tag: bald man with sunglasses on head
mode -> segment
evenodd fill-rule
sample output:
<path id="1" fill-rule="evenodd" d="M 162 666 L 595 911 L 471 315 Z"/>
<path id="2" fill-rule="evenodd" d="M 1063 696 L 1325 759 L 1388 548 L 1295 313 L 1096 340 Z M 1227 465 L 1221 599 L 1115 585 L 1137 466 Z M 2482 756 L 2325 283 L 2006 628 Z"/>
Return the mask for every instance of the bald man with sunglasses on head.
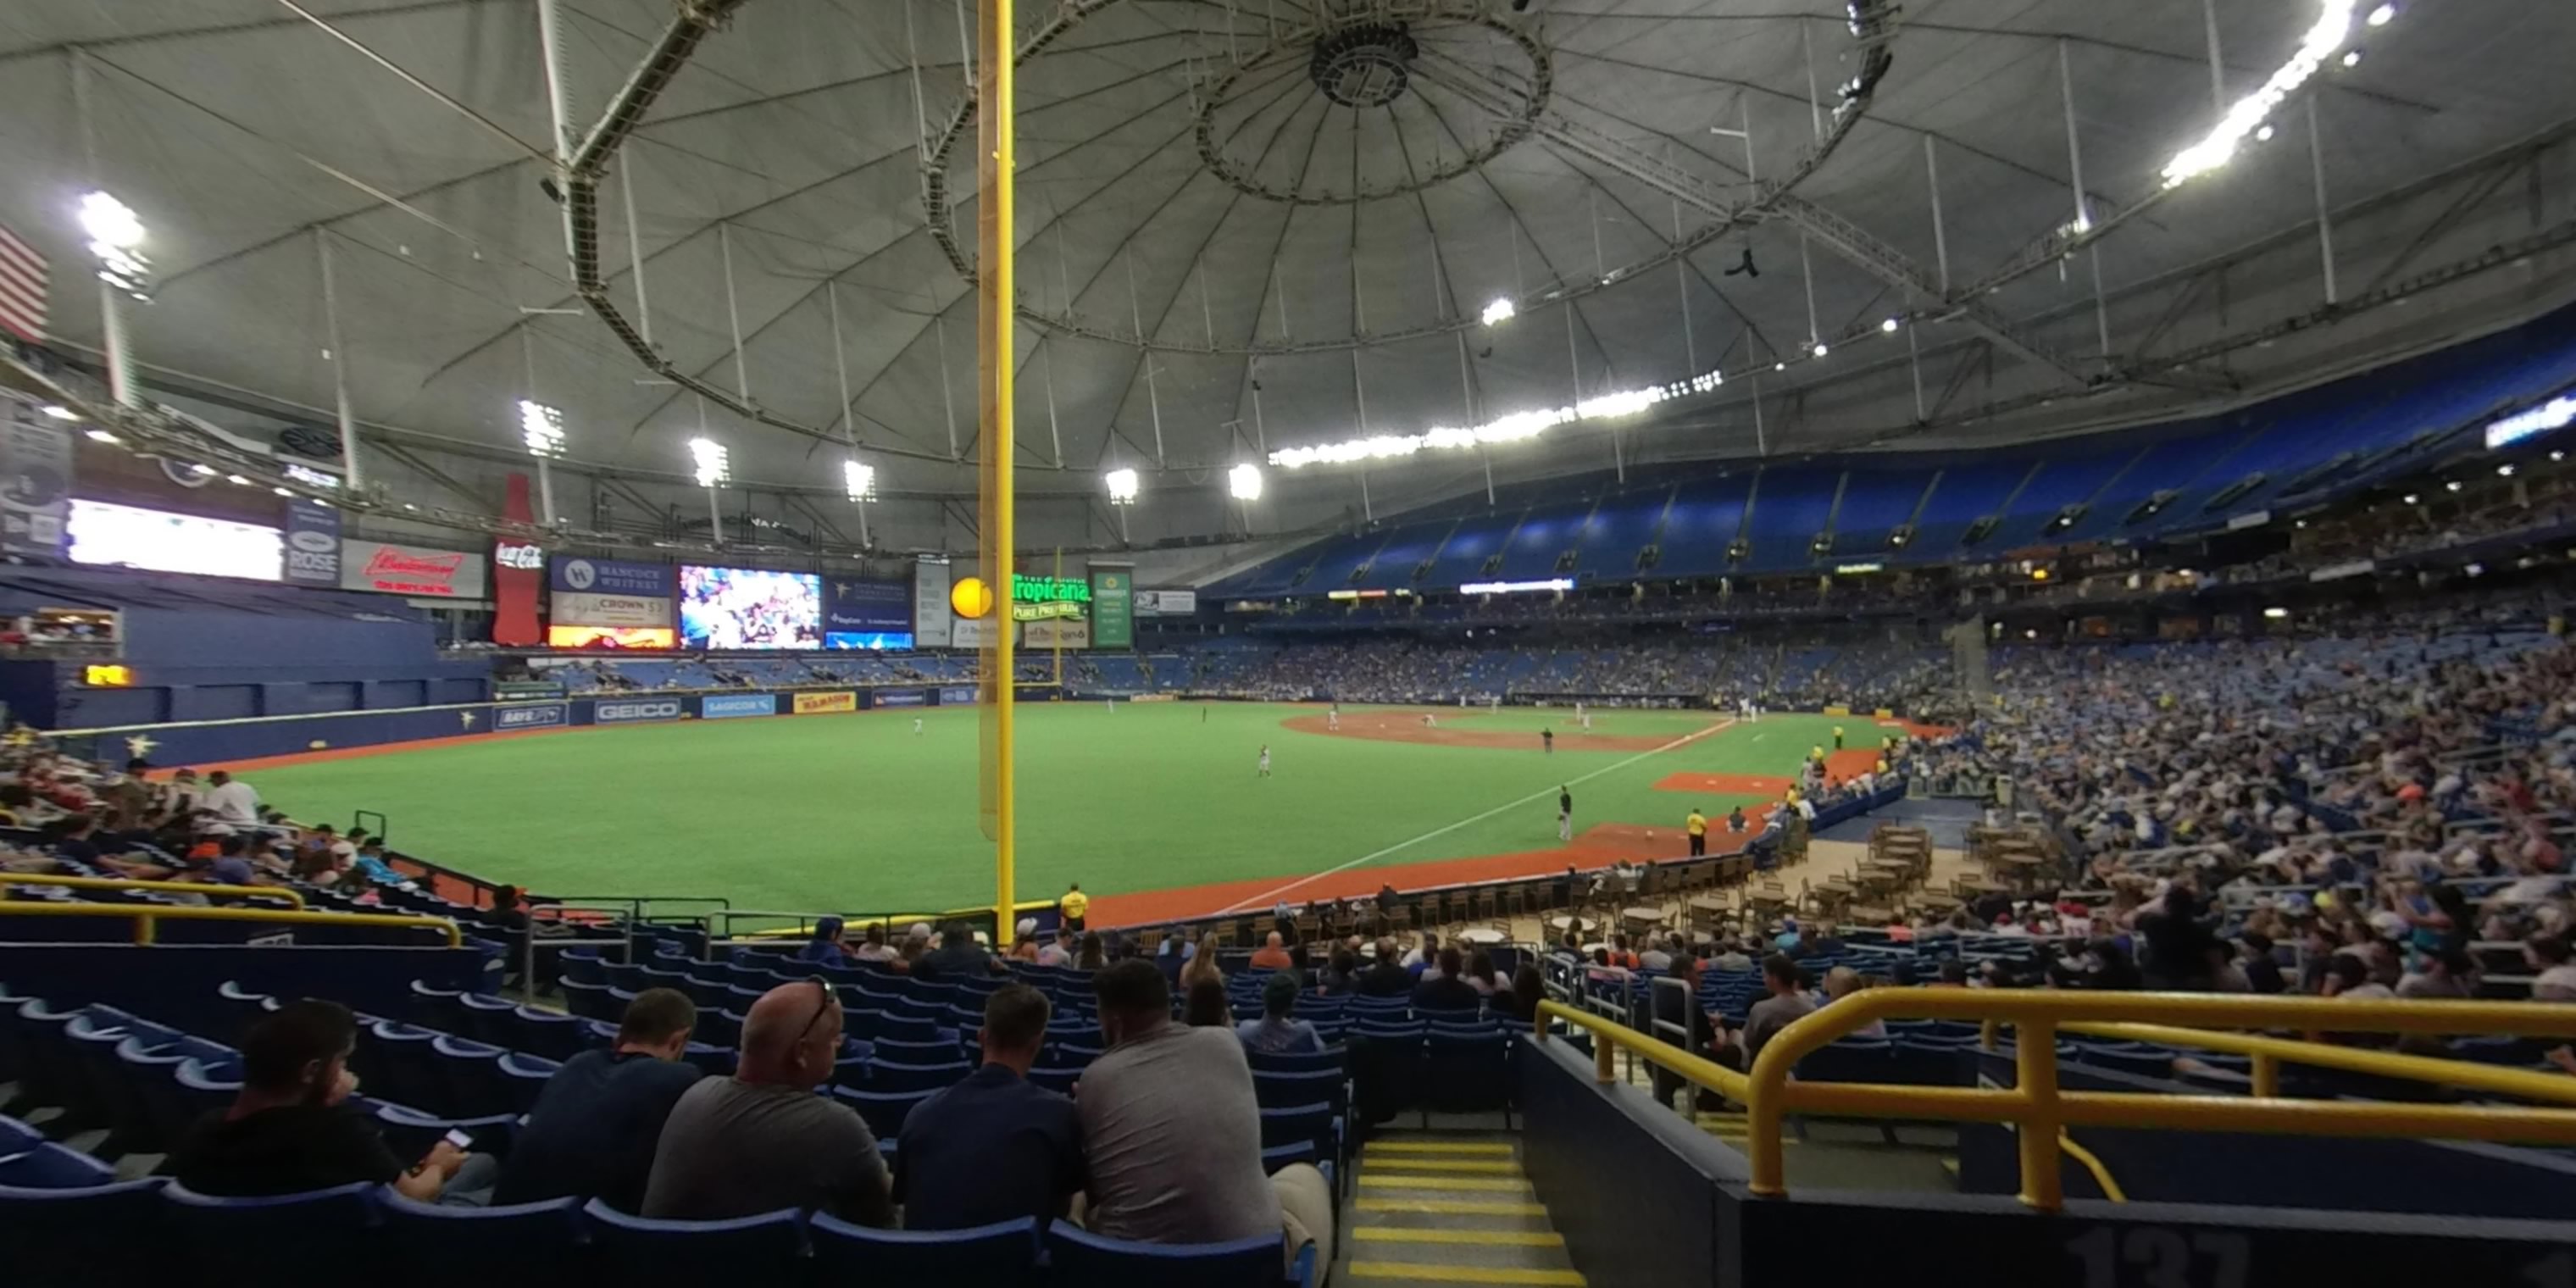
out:
<path id="1" fill-rule="evenodd" d="M 731 1077 L 702 1079 L 678 1100 L 663 1128 L 641 1214 L 654 1219 L 725 1219 L 796 1207 L 879 1228 L 894 1225 L 889 1178 L 871 1130 L 852 1109 L 813 1091 L 832 1076 L 842 1045 L 843 1009 L 827 983 L 820 978 L 773 988 L 754 1003 L 744 1022 L 739 1067 Z"/>

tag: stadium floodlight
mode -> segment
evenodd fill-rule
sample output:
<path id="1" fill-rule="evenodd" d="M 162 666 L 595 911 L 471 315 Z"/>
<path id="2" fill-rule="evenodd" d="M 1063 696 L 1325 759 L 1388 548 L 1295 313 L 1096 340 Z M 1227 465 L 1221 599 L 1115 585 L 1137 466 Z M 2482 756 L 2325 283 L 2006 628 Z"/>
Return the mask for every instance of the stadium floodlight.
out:
<path id="1" fill-rule="evenodd" d="M 2461 491 L 2463 486 L 2462 482 L 2458 480 L 2451 480 L 2445 483 L 2446 490 L 2455 493 Z"/>
<path id="2" fill-rule="evenodd" d="M 2252 135 L 2347 42 L 2354 26 L 2358 0 L 2322 0 L 2319 17 L 2302 35 L 2293 55 L 2251 92 L 2231 104 L 2215 127 L 2205 137 L 2176 153 L 2161 170 L 2162 186 L 2171 189 L 2226 165 L 2246 138 Z"/>
<path id="3" fill-rule="evenodd" d="M 1132 505 L 1137 500 L 1140 489 L 1140 479 L 1137 471 L 1131 468 L 1120 468 L 1107 471 L 1104 478 L 1110 504 L 1119 506 Z"/>
<path id="4" fill-rule="evenodd" d="M 1250 463 L 1242 463 L 1233 467 L 1229 473 L 1229 492 L 1234 499 L 1245 502 L 1259 500 L 1263 493 L 1264 481 L 1261 469 Z"/>
<path id="5" fill-rule="evenodd" d="M 2393 3 L 2382 3 L 2372 10 L 2365 19 L 2367 25 L 2374 28 L 2384 26 L 2397 15 L 2397 6 Z"/>
<path id="6" fill-rule="evenodd" d="M 843 472 L 846 496 L 853 502 L 862 502 L 874 500 L 876 496 L 876 472 L 873 466 L 854 459 L 843 461 Z"/>
<path id="7" fill-rule="evenodd" d="M 525 447 L 530 455 L 542 459 L 560 458 L 564 452 L 566 441 L 563 417 L 558 409 L 523 398 L 518 405 Z"/>
<path id="8" fill-rule="evenodd" d="M 1819 359 L 1825 358 L 1829 352 L 1827 344 L 1819 338 L 1813 343 L 1812 356 Z"/>
<path id="9" fill-rule="evenodd" d="M 2256 130 L 2254 137 L 2259 142 L 2270 142 L 2276 135 L 2277 131 L 2273 125 L 2265 123 Z"/>
<path id="10" fill-rule="evenodd" d="M 1490 327 L 1511 319 L 1516 315 L 1516 304 L 1508 297 L 1498 297 L 1487 304 L 1480 315 L 1483 324 Z"/>
<path id="11" fill-rule="evenodd" d="M 2502 477 L 2512 477 L 2516 472 L 2516 467 L 2509 462 L 2498 466 L 2497 474 Z"/>
<path id="12" fill-rule="evenodd" d="M 148 234 L 138 215 L 120 200 L 105 191 L 92 191 L 81 196 L 78 215 L 81 226 L 90 238 L 87 248 L 98 262 L 98 278 L 116 290 L 143 300 L 149 289 L 149 260 L 140 252 Z"/>
<path id="13" fill-rule="evenodd" d="M 2493 450 L 2527 437 L 2562 428 L 2576 421 L 2576 393 L 2557 397 L 2548 402 L 2493 421 L 2486 428 L 2483 435 L 2486 448 Z"/>
<path id="14" fill-rule="evenodd" d="M 99 443 L 113 445 L 120 441 L 116 435 L 106 429 L 98 428 L 92 428 L 86 432 L 86 437 Z"/>
<path id="15" fill-rule="evenodd" d="M 1891 317 L 1886 319 L 1881 323 L 1880 330 L 1886 334 L 1894 334 L 1900 329 L 1901 323 L 1899 318 Z"/>
<path id="16" fill-rule="evenodd" d="M 2359 49 L 2354 49 L 2346 52 L 2340 60 L 2341 66 L 2347 69 L 2356 67 L 2363 61 L 2363 51 Z"/>
<path id="17" fill-rule="evenodd" d="M 47 405 L 42 408 L 43 415 L 56 420 L 69 421 L 78 420 L 78 414 L 61 405 Z"/>
<path id="18" fill-rule="evenodd" d="M 698 486 L 711 489 L 718 487 L 730 480 L 729 453 L 725 446 L 710 439 L 696 438 L 689 441 L 688 448 L 693 460 L 695 482 Z"/>

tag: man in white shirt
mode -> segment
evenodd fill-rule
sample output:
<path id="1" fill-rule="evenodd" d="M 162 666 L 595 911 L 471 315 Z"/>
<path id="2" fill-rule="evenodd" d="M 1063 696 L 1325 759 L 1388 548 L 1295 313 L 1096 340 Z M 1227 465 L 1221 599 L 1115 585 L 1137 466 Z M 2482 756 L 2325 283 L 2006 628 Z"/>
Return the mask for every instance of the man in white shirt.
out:
<path id="1" fill-rule="evenodd" d="M 203 798 L 204 807 L 212 810 L 220 821 L 237 827 L 258 825 L 260 818 L 260 799 L 256 791 L 248 784 L 235 779 L 225 770 L 215 770 L 208 778 L 209 787 Z"/>

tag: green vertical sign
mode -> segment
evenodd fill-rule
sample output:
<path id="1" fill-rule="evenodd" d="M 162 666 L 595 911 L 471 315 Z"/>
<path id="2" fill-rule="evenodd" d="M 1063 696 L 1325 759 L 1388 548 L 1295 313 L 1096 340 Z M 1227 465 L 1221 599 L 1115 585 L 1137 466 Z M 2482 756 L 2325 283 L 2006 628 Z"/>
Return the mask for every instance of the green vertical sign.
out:
<path id="1" fill-rule="evenodd" d="M 1128 649 L 1133 647 L 1132 569 L 1093 568 L 1089 573 L 1092 595 L 1091 647 L 1108 649 Z"/>

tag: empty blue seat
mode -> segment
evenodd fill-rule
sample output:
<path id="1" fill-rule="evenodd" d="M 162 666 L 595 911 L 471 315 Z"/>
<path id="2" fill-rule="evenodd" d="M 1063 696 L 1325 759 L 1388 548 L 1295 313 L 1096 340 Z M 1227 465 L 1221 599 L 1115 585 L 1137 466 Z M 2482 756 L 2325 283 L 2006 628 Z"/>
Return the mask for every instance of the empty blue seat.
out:
<path id="1" fill-rule="evenodd" d="M 726 1283 L 790 1283 L 800 1281 L 805 1225 L 799 1213 L 789 1210 L 720 1221 L 656 1220 L 626 1215 L 595 1198 L 583 1209 L 604 1275 L 598 1278 L 646 1288 L 697 1288 Z"/>
<path id="2" fill-rule="evenodd" d="M 1255 1072 L 1303 1072 L 1330 1071 L 1338 1073 L 1344 1070 L 1348 1061 L 1348 1051 L 1340 1046 L 1331 1046 L 1320 1053 L 1280 1054 L 1247 1052 L 1247 1060 Z"/>
<path id="3" fill-rule="evenodd" d="M 510 1093 L 511 1112 L 523 1114 L 532 1112 L 546 1084 L 561 1067 L 559 1062 L 512 1052 L 503 1054 L 496 1067 L 496 1074 L 503 1087 Z"/>
<path id="4" fill-rule="evenodd" d="M 945 1065 L 958 1059 L 958 1048 L 954 1043 L 935 1040 L 923 1041 L 898 1038 L 879 1038 L 873 1042 L 873 1053 L 876 1058 L 906 1064 L 929 1066 Z"/>
<path id="5" fill-rule="evenodd" d="M 412 980 L 409 987 L 411 1005 L 410 1018 L 416 1025 L 442 1031 L 463 1031 L 462 990 L 438 988 L 419 980 Z"/>
<path id="6" fill-rule="evenodd" d="M 19 1119 L 0 1114 L 0 1157 L 27 1151 L 45 1139 L 40 1131 Z"/>
<path id="7" fill-rule="evenodd" d="M 0 1152 L 0 1186 L 42 1189 L 81 1189 L 111 1184 L 116 1180 L 114 1168 L 82 1152 L 41 1140 L 21 1149 Z"/>
<path id="8" fill-rule="evenodd" d="M 936 1089 L 909 1091 L 889 1091 L 871 1088 L 834 1087 L 829 1094 L 859 1113 L 875 1136 L 882 1141 L 897 1138 L 910 1111 L 936 1093 Z"/>
<path id="9" fill-rule="evenodd" d="M 881 1058 L 886 1045 L 880 1042 L 870 1061 L 869 1089 L 885 1092 L 929 1091 L 943 1088 L 962 1080 L 972 1072 L 972 1067 L 962 1060 L 936 1064 L 910 1064 Z"/>
<path id="10" fill-rule="evenodd" d="M 8 1282 L 35 1285 L 134 1284 L 167 1280 L 150 1263 L 164 1251 L 156 1241 L 135 1236 L 153 1228 L 161 1207 L 162 1177 L 69 1188 L 44 1188 L 0 1184 L 0 1246 L 7 1256 L 0 1273 Z"/>
<path id="11" fill-rule="evenodd" d="M 1465 1113 L 1503 1111 L 1507 1116 L 1512 1100 L 1511 1052 L 1513 1040 L 1497 1030 L 1475 1036 L 1443 1034 L 1436 1025 L 1427 1042 L 1423 1106 L 1428 1111 Z"/>
<path id="12" fill-rule="evenodd" d="M 576 1198 L 482 1208 L 456 1207 L 416 1202 L 387 1187 L 376 1194 L 383 1253 L 373 1264 L 392 1266 L 418 1288 L 449 1288 L 463 1272 L 478 1280 L 531 1285 L 573 1285 L 589 1280 L 587 1233 Z"/>
<path id="13" fill-rule="evenodd" d="M 434 1039 L 430 1046 L 444 1084 L 444 1097 L 435 1102 L 414 1107 L 433 1109 L 460 1116 L 473 1117 L 515 1112 L 513 1090 L 502 1081 L 498 1065 L 504 1053 L 502 1048 L 443 1035 Z"/>
<path id="14" fill-rule="evenodd" d="M 713 1008 L 701 1007 L 696 1013 L 694 1040 L 711 1046 L 736 1047 L 740 1045 L 745 1014 Z"/>
<path id="15" fill-rule="evenodd" d="M 209 1035 L 221 1041 L 237 1043 L 248 1027 L 266 1014 L 276 1003 L 275 997 L 246 989 L 236 981 L 227 980 L 218 985 L 217 998 L 226 1019 L 222 1029 Z"/>
<path id="16" fill-rule="evenodd" d="M 612 990 L 605 984 L 577 979 L 568 975 L 559 982 L 564 996 L 566 1009 L 572 1016 L 590 1020 L 617 1021 L 623 1017 L 610 995 Z"/>
<path id="17" fill-rule="evenodd" d="M 346 1282 L 352 1268 L 371 1263 L 372 1192 L 377 1187 L 360 1183 L 283 1196 L 236 1198 L 201 1195 L 174 1182 L 162 1188 L 162 1227 L 169 1249 L 185 1249 L 189 1282 L 231 1286 Z"/>
<path id="18" fill-rule="evenodd" d="M 1032 1274 L 1038 1244 L 1036 1219 L 1026 1218 L 956 1231 L 882 1230 L 857 1226 L 819 1212 L 808 1221 L 814 1267 L 819 1282 L 987 1285 L 1003 1288 L 1025 1282 Z"/>
<path id="19" fill-rule="evenodd" d="M 1107 1238 L 1058 1220 L 1048 1229 L 1047 1242 L 1054 1288 L 1276 1288 L 1282 1279 L 1282 1238 L 1277 1235 L 1256 1236 L 1225 1244 L 1189 1245 L 1142 1244 Z"/>
<path id="20" fill-rule="evenodd" d="M 1329 1103 L 1318 1103 L 1260 1110 L 1262 1145 L 1265 1150 L 1288 1144 L 1311 1144 L 1317 1158 L 1339 1158 L 1340 1119 Z"/>
<path id="21" fill-rule="evenodd" d="M 584 1047 L 584 1035 L 580 1018 L 574 1015 L 558 1014 L 523 1005 L 515 1008 L 510 1019 L 514 1034 L 512 1040 L 500 1044 L 515 1050 L 559 1062 L 579 1053 Z"/>
<path id="22" fill-rule="evenodd" d="M 462 1023 L 449 1030 L 476 1042 L 497 1047 L 506 1047 L 518 1037 L 514 1017 L 516 1005 L 503 999 L 485 994 L 467 992 L 459 995 L 457 1001 Z"/>
<path id="23" fill-rule="evenodd" d="M 562 979 L 593 986 L 604 986 L 607 982 L 607 976 L 599 950 L 595 948 L 567 948 L 562 950 L 559 959 Z"/>

